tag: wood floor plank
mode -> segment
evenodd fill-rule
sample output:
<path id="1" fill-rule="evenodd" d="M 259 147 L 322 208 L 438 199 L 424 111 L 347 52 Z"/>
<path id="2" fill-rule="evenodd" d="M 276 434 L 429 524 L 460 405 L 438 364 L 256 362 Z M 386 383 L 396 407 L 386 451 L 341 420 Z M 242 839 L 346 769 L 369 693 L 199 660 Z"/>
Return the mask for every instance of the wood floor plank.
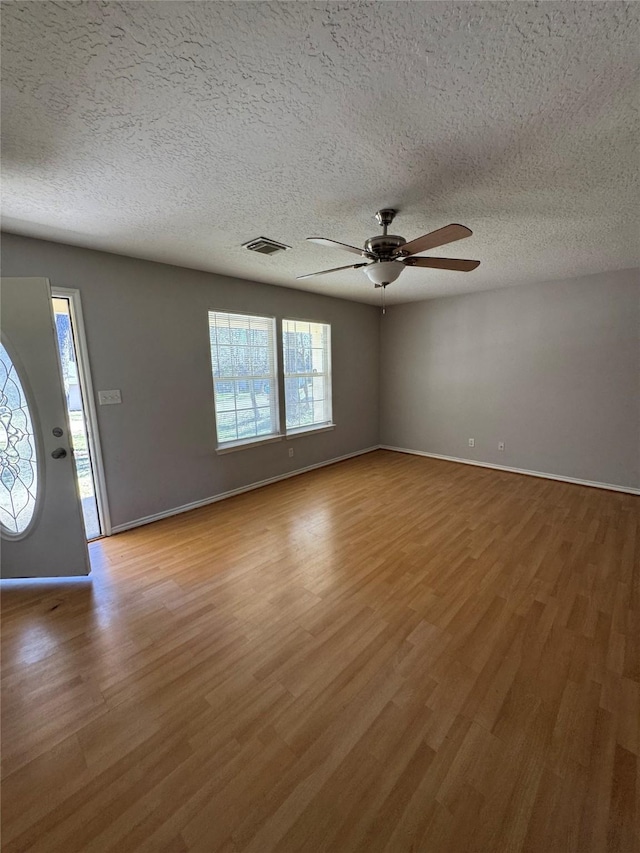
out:
<path id="1" fill-rule="evenodd" d="M 91 581 L 12 584 L 2 589 L 2 850 L 6 853 L 357 853 L 640 853 L 638 796 L 640 781 L 640 500 L 634 496 L 384 451 L 379 451 L 91 544 Z"/>

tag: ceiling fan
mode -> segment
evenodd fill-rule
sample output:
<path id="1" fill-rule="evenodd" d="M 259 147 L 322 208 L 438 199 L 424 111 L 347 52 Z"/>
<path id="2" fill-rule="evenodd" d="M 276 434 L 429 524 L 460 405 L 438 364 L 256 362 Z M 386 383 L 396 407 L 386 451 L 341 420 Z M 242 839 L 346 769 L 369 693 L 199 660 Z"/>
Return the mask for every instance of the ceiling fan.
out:
<path id="1" fill-rule="evenodd" d="M 374 216 L 383 229 L 383 234 L 367 239 L 363 249 L 325 238 L 309 237 L 308 240 L 319 245 L 335 247 L 362 256 L 366 261 L 296 277 L 302 279 L 348 269 L 362 269 L 375 286 L 384 288 L 397 279 L 405 267 L 431 268 L 467 272 L 479 267 L 480 261 L 472 260 L 428 257 L 415 257 L 416 254 L 470 236 L 473 232 L 463 225 L 457 224 L 448 225 L 408 242 L 403 237 L 386 233 L 396 214 L 395 209 L 386 208 L 378 211 Z"/>

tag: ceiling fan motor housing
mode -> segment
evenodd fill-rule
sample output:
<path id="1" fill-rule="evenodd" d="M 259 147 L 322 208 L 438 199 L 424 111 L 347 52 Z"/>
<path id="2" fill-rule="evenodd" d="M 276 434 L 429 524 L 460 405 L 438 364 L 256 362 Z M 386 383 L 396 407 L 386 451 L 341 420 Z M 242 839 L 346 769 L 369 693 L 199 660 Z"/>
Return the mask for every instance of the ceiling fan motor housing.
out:
<path id="1" fill-rule="evenodd" d="M 405 238 L 397 235 L 379 235 L 367 239 L 365 243 L 365 252 L 381 260 L 388 260 L 392 259 L 406 242 Z"/>

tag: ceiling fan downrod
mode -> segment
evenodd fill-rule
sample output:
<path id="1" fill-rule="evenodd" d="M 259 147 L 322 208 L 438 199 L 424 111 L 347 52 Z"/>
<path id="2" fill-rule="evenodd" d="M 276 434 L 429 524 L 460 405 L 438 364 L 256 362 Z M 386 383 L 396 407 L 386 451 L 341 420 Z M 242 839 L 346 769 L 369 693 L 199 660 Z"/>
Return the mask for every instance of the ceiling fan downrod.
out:
<path id="1" fill-rule="evenodd" d="M 375 215 L 375 218 L 382 227 L 383 229 L 383 236 L 387 236 L 387 232 L 388 226 L 392 223 L 397 211 L 394 209 L 387 208 L 379 210 Z"/>

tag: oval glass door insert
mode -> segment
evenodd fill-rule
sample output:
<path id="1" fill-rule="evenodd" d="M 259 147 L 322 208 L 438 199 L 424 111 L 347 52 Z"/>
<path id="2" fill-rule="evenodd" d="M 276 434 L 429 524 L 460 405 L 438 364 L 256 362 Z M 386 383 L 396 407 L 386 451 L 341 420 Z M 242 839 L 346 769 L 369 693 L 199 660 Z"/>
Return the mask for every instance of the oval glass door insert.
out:
<path id="1" fill-rule="evenodd" d="M 15 367 L 4 345 L 0 343 L 0 526 L 4 535 L 17 536 L 25 532 L 33 519 L 38 497 L 38 476 L 36 444 L 31 415 L 23 387 Z"/>

